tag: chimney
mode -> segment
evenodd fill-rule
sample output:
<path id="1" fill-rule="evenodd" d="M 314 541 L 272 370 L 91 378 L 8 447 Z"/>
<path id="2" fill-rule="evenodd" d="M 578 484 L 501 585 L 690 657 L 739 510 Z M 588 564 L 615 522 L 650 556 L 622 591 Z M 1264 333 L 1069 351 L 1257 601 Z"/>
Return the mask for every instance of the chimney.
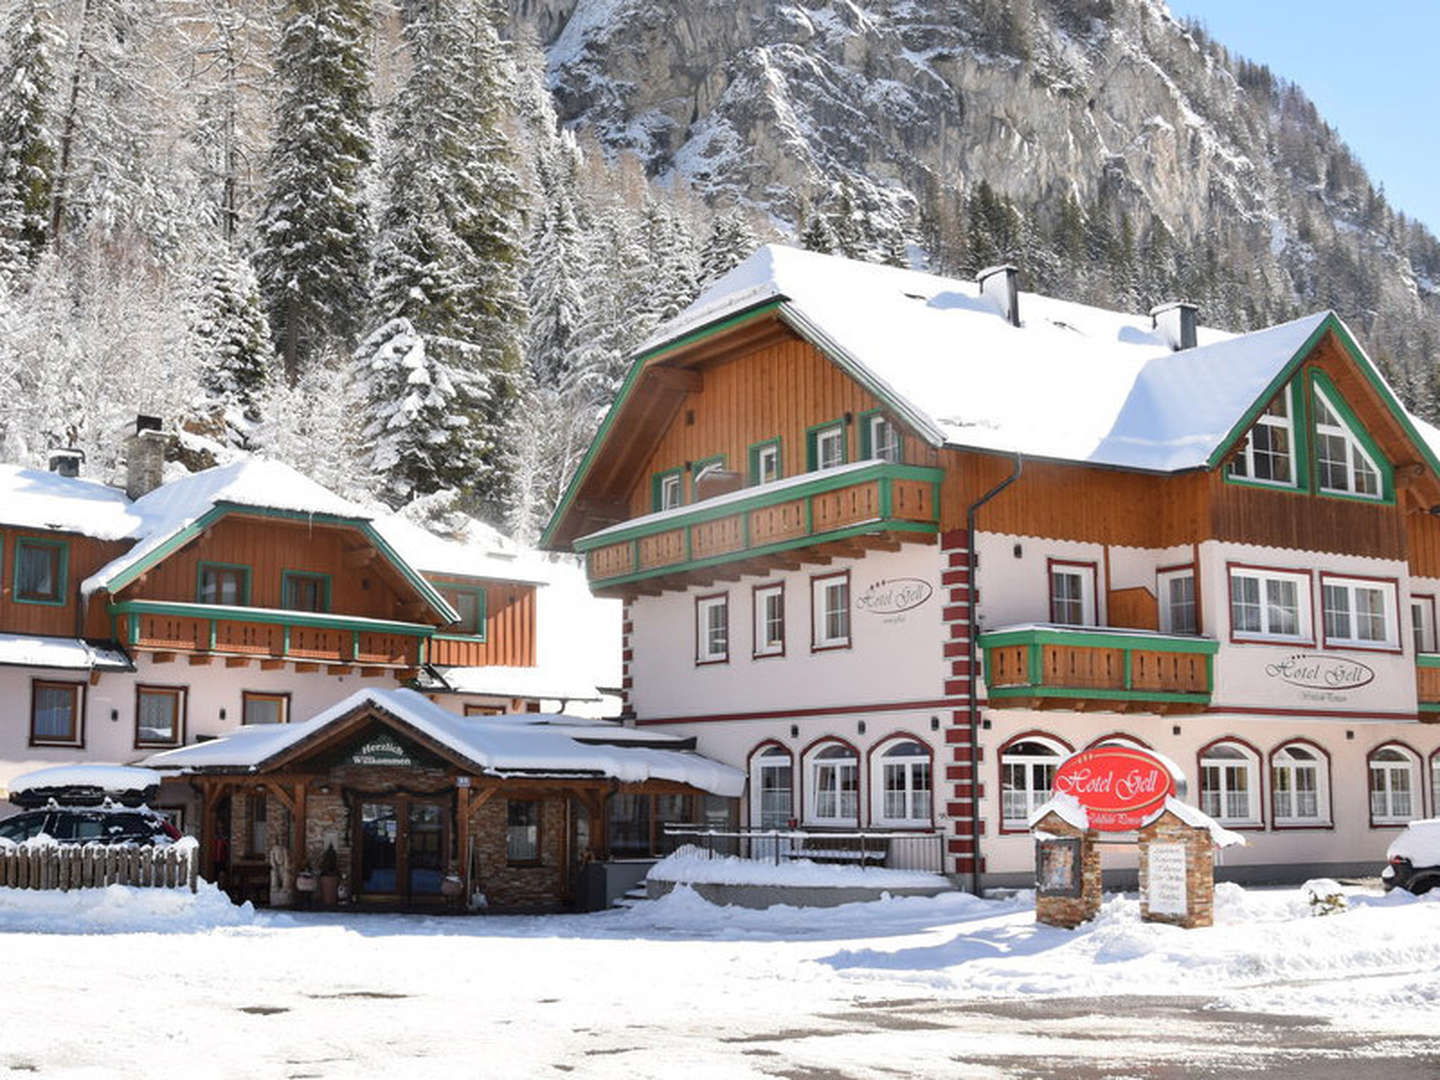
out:
<path id="1" fill-rule="evenodd" d="M 126 494 L 133 501 L 162 485 L 165 452 L 168 440 L 161 430 L 161 420 L 156 417 L 140 415 L 136 418 L 134 434 L 126 440 L 127 466 Z"/>
<path id="2" fill-rule="evenodd" d="M 77 448 L 64 448 L 51 451 L 49 458 L 49 470 L 53 473 L 68 478 L 75 478 L 79 476 L 80 468 L 85 458 L 84 452 Z"/>
<path id="3" fill-rule="evenodd" d="M 1152 327 L 1158 331 L 1174 352 L 1192 348 L 1197 345 L 1198 305 L 1191 302 L 1177 301 L 1155 306 L 1150 312 Z"/>
<path id="4" fill-rule="evenodd" d="M 1016 327 L 1021 326 L 1018 305 L 1018 270 L 1014 265 L 1004 264 L 981 270 L 976 277 L 982 297 L 988 298 L 999 305 L 1001 312 L 1010 324 Z"/>

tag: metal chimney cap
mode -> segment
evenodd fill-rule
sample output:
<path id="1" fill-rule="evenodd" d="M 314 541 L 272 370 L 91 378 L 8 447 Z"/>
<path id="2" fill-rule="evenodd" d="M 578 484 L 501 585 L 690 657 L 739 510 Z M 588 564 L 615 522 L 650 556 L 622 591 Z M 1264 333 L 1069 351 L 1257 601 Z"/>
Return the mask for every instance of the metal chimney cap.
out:
<path id="1" fill-rule="evenodd" d="M 1200 309 L 1198 304 L 1191 301 L 1178 300 L 1167 302 L 1154 306 L 1148 313 L 1152 320 L 1165 312 L 1176 309 L 1188 309 L 1198 315 Z"/>
<path id="2" fill-rule="evenodd" d="M 137 414 L 135 422 L 135 432 L 137 435 L 144 431 L 161 431 L 163 427 L 163 420 L 159 417 L 143 414 Z"/>
<path id="3" fill-rule="evenodd" d="M 1019 274 L 1018 268 L 1013 264 L 1005 263 L 1007 264 L 998 264 L 978 271 L 975 279 L 977 283 L 982 283 L 990 277 L 1000 273 Z"/>

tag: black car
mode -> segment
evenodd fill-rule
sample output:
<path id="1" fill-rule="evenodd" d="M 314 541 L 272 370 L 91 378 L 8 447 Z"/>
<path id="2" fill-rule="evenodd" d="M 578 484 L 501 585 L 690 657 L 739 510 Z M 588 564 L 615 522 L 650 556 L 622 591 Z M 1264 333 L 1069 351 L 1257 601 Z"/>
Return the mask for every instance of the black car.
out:
<path id="1" fill-rule="evenodd" d="M 107 844 L 132 843 L 144 846 L 168 844 L 182 838 L 179 832 L 165 817 L 145 808 L 113 807 L 51 807 L 26 811 L 0 821 L 0 838 L 19 843 L 43 833 L 62 844 L 80 844 L 93 842 Z"/>
<path id="2" fill-rule="evenodd" d="M 1387 864 L 1381 874 L 1383 886 L 1387 892 L 1395 888 L 1403 888 L 1417 895 L 1423 894 L 1440 885 L 1440 818 L 1411 822 L 1391 844 L 1387 852 Z"/>

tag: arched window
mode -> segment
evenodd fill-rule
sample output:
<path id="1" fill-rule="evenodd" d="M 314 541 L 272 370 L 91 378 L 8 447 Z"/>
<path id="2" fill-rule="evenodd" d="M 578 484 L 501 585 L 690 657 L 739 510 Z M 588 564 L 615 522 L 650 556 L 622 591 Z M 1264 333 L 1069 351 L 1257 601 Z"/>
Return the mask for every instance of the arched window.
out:
<path id="1" fill-rule="evenodd" d="M 913 739 L 903 738 L 891 742 L 872 755 L 872 812 L 876 823 L 888 825 L 928 825 L 932 818 L 932 785 L 930 752 L 924 745 Z"/>
<path id="2" fill-rule="evenodd" d="M 859 765 L 856 753 L 850 746 L 837 742 L 828 742 L 812 752 L 808 760 L 808 820 L 816 824 L 843 825 L 858 825 L 859 787 L 858 783 Z"/>
<path id="3" fill-rule="evenodd" d="M 1028 736 L 1002 749 L 1000 757 L 1001 770 L 1002 827 L 1006 829 L 1027 829 L 1030 814 L 1049 799 L 1056 769 L 1070 752 L 1056 741 L 1037 736 Z"/>
<path id="4" fill-rule="evenodd" d="M 1254 825 L 1261 824 L 1258 775 L 1258 762 L 1253 752 L 1238 742 L 1226 741 L 1215 743 L 1202 750 L 1200 758 L 1200 808 L 1221 823 L 1235 825 Z"/>
<path id="5" fill-rule="evenodd" d="M 1397 745 L 1386 745 L 1372 752 L 1369 759 L 1369 788 L 1372 825 L 1393 825 L 1404 824 L 1420 815 L 1416 761 L 1409 751 Z"/>
<path id="6" fill-rule="evenodd" d="M 1324 825 L 1330 822 L 1328 779 L 1328 764 L 1321 751 L 1311 745 L 1295 743 L 1280 748 L 1272 755 L 1271 766 L 1273 823 L 1277 827 L 1301 825 Z"/>
<path id="7" fill-rule="evenodd" d="M 787 748 L 771 743 L 754 755 L 751 760 L 751 821 L 763 829 L 787 829 L 795 818 L 793 793 L 794 789 L 792 757 Z"/>

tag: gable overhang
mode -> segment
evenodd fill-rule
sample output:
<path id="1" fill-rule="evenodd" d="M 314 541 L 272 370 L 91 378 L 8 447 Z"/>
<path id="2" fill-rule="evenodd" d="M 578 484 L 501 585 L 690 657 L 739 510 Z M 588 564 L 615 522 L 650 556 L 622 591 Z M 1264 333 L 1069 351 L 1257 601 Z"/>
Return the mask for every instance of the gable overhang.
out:
<path id="1" fill-rule="evenodd" d="M 1213 451 L 1206 463 L 1206 469 L 1216 469 L 1235 451 L 1268 405 L 1290 382 L 1327 334 L 1332 334 L 1354 366 L 1362 375 L 1400 428 L 1435 481 L 1440 484 L 1440 460 L 1412 423 L 1407 412 L 1342 320 L 1331 310 L 1307 339 L 1276 375 Z"/>
<path id="2" fill-rule="evenodd" d="M 260 507 L 221 501 L 193 521 L 175 530 L 162 542 L 144 556 L 102 583 L 101 587 L 113 596 L 132 584 L 158 564 L 179 551 L 227 516 L 263 517 L 318 525 L 353 529 L 361 534 L 414 590 L 443 625 L 459 622 L 460 616 L 429 581 L 397 553 L 368 519 Z"/>
<path id="3" fill-rule="evenodd" d="M 944 445 L 944 435 L 928 416 L 912 406 L 812 321 L 788 297 L 771 296 L 736 311 L 721 315 L 702 326 L 675 336 L 637 354 L 615 400 L 539 540 L 539 547 L 552 550 L 575 539 L 583 530 L 565 528 L 566 520 L 576 507 L 577 500 L 646 372 L 653 370 L 664 360 L 678 358 L 700 344 L 764 318 L 774 318 L 821 353 L 876 398 L 884 408 L 936 449 Z"/>
<path id="4" fill-rule="evenodd" d="M 436 738 L 374 701 L 366 701 L 245 770 L 259 774 L 280 771 L 333 749 L 377 722 L 403 736 L 463 773 L 482 774 L 488 771 L 487 767 L 471 759 L 448 744 Z"/>

